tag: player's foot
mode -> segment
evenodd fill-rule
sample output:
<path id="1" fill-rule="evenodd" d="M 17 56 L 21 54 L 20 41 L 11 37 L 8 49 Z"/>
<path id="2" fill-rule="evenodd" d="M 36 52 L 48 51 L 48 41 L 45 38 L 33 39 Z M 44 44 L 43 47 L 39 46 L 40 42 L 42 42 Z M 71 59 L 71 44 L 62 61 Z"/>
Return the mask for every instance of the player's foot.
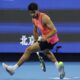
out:
<path id="1" fill-rule="evenodd" d="M 3 63 L 2 64 L 3 68 L 11 75 L 13 75 L 15 71 L 13 67 L 14 66 L 8 66 L 7 64 Z"/>
<path id="2" fill-rule="evenodd" d="M 63 79 L 65 76 L 64 66 L 63 62 L 59 62 L 59 73 L 60 79 Z"/>

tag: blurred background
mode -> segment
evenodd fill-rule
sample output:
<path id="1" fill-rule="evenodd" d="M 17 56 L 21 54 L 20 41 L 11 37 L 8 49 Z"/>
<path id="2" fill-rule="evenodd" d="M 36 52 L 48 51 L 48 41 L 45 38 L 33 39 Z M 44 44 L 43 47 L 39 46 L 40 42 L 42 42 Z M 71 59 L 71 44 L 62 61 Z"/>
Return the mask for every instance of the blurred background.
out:
<path id="1" fill-rule="evenodd" d="M 21 45 L 20 43 L 22 39 L 22 35 L 26 35 L 27 39 L 27 43 L 29 43 L 30 40 L 29 40 L 32 35 L 32 32 L 33 26 L 31 18 L 27 10 L 27 6 L 32 2 L 36 2 L 39 6 L 40 11 L 44 12 L 50 16 L 57 29 L 60 40 L 61 41 L 57 44 L 60 46 L 62 46 L 62 49 L 61 47 L 58 53 L 56 53 L 53 49 L 52 52 L 54 52 L 58 60 L 69 61 L 80 61 L 80 0 L 0 0 L 0 61 L 14 61 L 19 59 L 23 53 L 26 47 L 28 47 L 28 45 Z M 32 54 L 29 60 L 33 61 L 37 59 L 36 55 L 34 54 Z M 44 57 L 46 61 L 48 59 Z"/>

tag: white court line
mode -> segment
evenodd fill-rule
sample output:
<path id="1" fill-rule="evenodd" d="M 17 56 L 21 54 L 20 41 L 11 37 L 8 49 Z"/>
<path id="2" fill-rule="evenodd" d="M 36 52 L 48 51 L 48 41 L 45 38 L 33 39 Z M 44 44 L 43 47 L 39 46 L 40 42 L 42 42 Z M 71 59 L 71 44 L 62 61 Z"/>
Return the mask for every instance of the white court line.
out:
<path id="1" fill-rule="evenodd" d="M 61 80 L 59 77 L 53 77 L 55 78 L 50 78 L 50 80 Z M 65 77 L 63 80 L 71 80 L 73 78 Z"/>
<path id="2" fill-rule="evenodd" d="M 73 79 L 80 79 L 80 77 L 73 77 Z"/>
<path id="3" fill-rule="evenodd" d="M 80 79 L 80 77 L 66 77 L 62 80 L 74 80 L 75 79 L 76 80 Z M 51 77 L 53 78 L 48 78 L 51 80 L 61 80 L 59 77 Z"/>

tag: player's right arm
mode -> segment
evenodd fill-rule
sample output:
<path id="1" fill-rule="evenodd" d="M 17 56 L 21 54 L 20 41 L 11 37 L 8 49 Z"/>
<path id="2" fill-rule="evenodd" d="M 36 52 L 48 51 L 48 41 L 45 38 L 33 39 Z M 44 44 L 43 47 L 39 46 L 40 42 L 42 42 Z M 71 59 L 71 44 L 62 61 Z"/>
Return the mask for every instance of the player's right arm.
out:
<path id="1" fill-rule="evenodd" d="M 34 40 L 34 42 L 38 41 L 38 33 L 37 28 L 34 24 L 33 32 Z"/>

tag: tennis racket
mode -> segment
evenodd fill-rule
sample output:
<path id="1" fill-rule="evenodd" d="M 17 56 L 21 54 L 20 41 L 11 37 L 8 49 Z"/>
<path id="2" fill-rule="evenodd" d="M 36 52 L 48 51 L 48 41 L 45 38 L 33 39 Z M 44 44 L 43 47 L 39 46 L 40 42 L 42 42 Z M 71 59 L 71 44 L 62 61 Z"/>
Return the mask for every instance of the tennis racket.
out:
<path id="1" fill-rule="evenodd" d="M 36 52 L 37 55 L 40 62 L 41 69 L 45 72 L 46 72 L 46 68 L 44 60 L 39 54 L 39 52 Z"/>

